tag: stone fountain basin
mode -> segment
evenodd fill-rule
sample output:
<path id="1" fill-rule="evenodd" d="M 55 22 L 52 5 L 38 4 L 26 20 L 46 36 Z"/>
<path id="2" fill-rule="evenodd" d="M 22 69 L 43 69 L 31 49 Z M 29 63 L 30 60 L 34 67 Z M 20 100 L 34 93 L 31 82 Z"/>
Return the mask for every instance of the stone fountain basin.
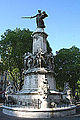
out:
<path id="1" fill-rule="evenodd" d="M 74 105 L 66 107 L 56 108 L 52 108 L 38 109 L 29 108 L 23 107 L 9 107 L 4 105 L 2 106 L 3 108 L 3 113 L 8 115 L 13 116 L 27 118 L 44 118 L 59 117 L 68 116 L 74 114 L 76 114 L 76 106 Z"/>

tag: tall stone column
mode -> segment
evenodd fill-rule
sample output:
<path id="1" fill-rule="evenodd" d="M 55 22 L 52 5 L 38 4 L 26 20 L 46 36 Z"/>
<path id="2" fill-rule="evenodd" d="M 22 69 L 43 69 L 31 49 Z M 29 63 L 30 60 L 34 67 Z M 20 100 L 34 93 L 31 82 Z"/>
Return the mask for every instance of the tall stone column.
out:
<path id="1" fill-rule="evenodd" d="M 33 54 L 38 53 L 36 52 L 40 52 L 41 49 L 43 53 L 47 52 L 46 41 L 48 35 L 45 33 L 43 28 L 37 28 L 35 32 L 34 31 L 32 35 L 33 39 Z"/>

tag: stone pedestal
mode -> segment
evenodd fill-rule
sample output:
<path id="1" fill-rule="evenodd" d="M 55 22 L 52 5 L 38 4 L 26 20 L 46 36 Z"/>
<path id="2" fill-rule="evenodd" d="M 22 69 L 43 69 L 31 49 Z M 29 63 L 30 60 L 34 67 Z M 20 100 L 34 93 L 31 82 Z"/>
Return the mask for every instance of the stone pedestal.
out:
<path id="1" fill-rule="evenodd" d="M 31 69 L 26 71 L 25 73 L 24 82 L 23 88 L 19 93 L 19 94 L 23 94 L 23 95 L 26 102 L 28 98 L 29 101 L 30 99 L 34 101 L 34 99 L 40 103 L 39 106 L 42 108 L 47 108 L 48 106 L 48 104 L 49 98 L 48 98 L 50 93 L 48 92 L 53 91 L 56 89 L 55 86 L 55 80 L 53 74 L 48 71 L 44 68 L 34 68 L 36 69 Z M 21 101 L 23 101 L 22 98 L 21 99 L 20 97 Z M 26 94 L 26 98 L 25 96 Z"/>
<path id="2" fill-rule="evenodd" d="M 46 41 L 48 35 L 43 31 L 45 30 L 41 28 L 37 28 L 35 32 L 34 31 L 32 35 L 33 39 L 33 54 L 39 52 L 40 52 L 41 49 L 43 53 L 47 52 Z"/>
<path id="3" fill-rule="evenodd" d="M 52 53 L 48 54 L 47 52 L 47 48 L 46 43 L 47 37 L 48 35 L 43 31 L 45 30 L 41 28 L 37 28 L 35 32 L 34 31 L 32 35 L 33 39 L 33 53 L 29 53 L 25 54 L 24 61 L 24 69 L 25 67 L 24 74 L 24 84 L 22 90 L 17 93 L 14 95 L 12 95 L 17 101 L 18 104 L 22 104 L 23 106 L 27 106 L 29 108 L 36 108 L 41 109 L 50 108 L 48 107 L 52 104 L 50 103 L 55 101 L 51 100 L 49 100 L 53 98 L 54 94 L 54 92 L 51 92 L 56 90 L 56 82 L 54 78 L 54 60 L 53 55 Z"/>

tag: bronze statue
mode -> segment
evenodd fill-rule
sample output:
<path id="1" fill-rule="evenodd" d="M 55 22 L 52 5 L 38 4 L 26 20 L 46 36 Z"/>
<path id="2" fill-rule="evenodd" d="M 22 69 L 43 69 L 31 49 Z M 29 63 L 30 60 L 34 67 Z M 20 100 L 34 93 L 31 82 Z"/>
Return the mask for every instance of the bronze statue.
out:
<path id="1" fill-rule="evenodd" d="M 44 22 L 43 19 L 47 17 L 48 17 L 48 16 L 45 11 L 41 12 L 41 10 L 38 10 L 38 14 L 34 15 L 36 16 L 26 17 L 21 17 L 24 18 L 30 18 L 31 19 L 36 17 L 37 28 L 45 28 Z"/>

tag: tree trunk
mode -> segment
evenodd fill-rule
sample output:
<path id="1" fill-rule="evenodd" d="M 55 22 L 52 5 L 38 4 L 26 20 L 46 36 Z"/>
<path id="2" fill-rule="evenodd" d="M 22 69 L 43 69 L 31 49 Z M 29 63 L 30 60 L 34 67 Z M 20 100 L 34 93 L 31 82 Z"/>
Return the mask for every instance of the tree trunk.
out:
<path id="1" fill-rule="evenodd" d="M 22 71 L 20 71 L 20 79 L 19 90 L 21 90 L 23 85 L 24 84 L 22 84 L 24 80 L 22 79 L 23 75 L 22 77 Z"/>
<path id="2" fill-rule="evenodd" d="M 13 79 L 13 84 L 17 92 L 16 82 L 15 78 L 10 70 L 10 73 Z"/>
<path id="3" fill-rule="evenodd" d="M 72 94 L 74 98 L 75 96 L 75 88 L 76 90 L 75 86 L 75 82 L 74 80 L 72 87 Z"/>

